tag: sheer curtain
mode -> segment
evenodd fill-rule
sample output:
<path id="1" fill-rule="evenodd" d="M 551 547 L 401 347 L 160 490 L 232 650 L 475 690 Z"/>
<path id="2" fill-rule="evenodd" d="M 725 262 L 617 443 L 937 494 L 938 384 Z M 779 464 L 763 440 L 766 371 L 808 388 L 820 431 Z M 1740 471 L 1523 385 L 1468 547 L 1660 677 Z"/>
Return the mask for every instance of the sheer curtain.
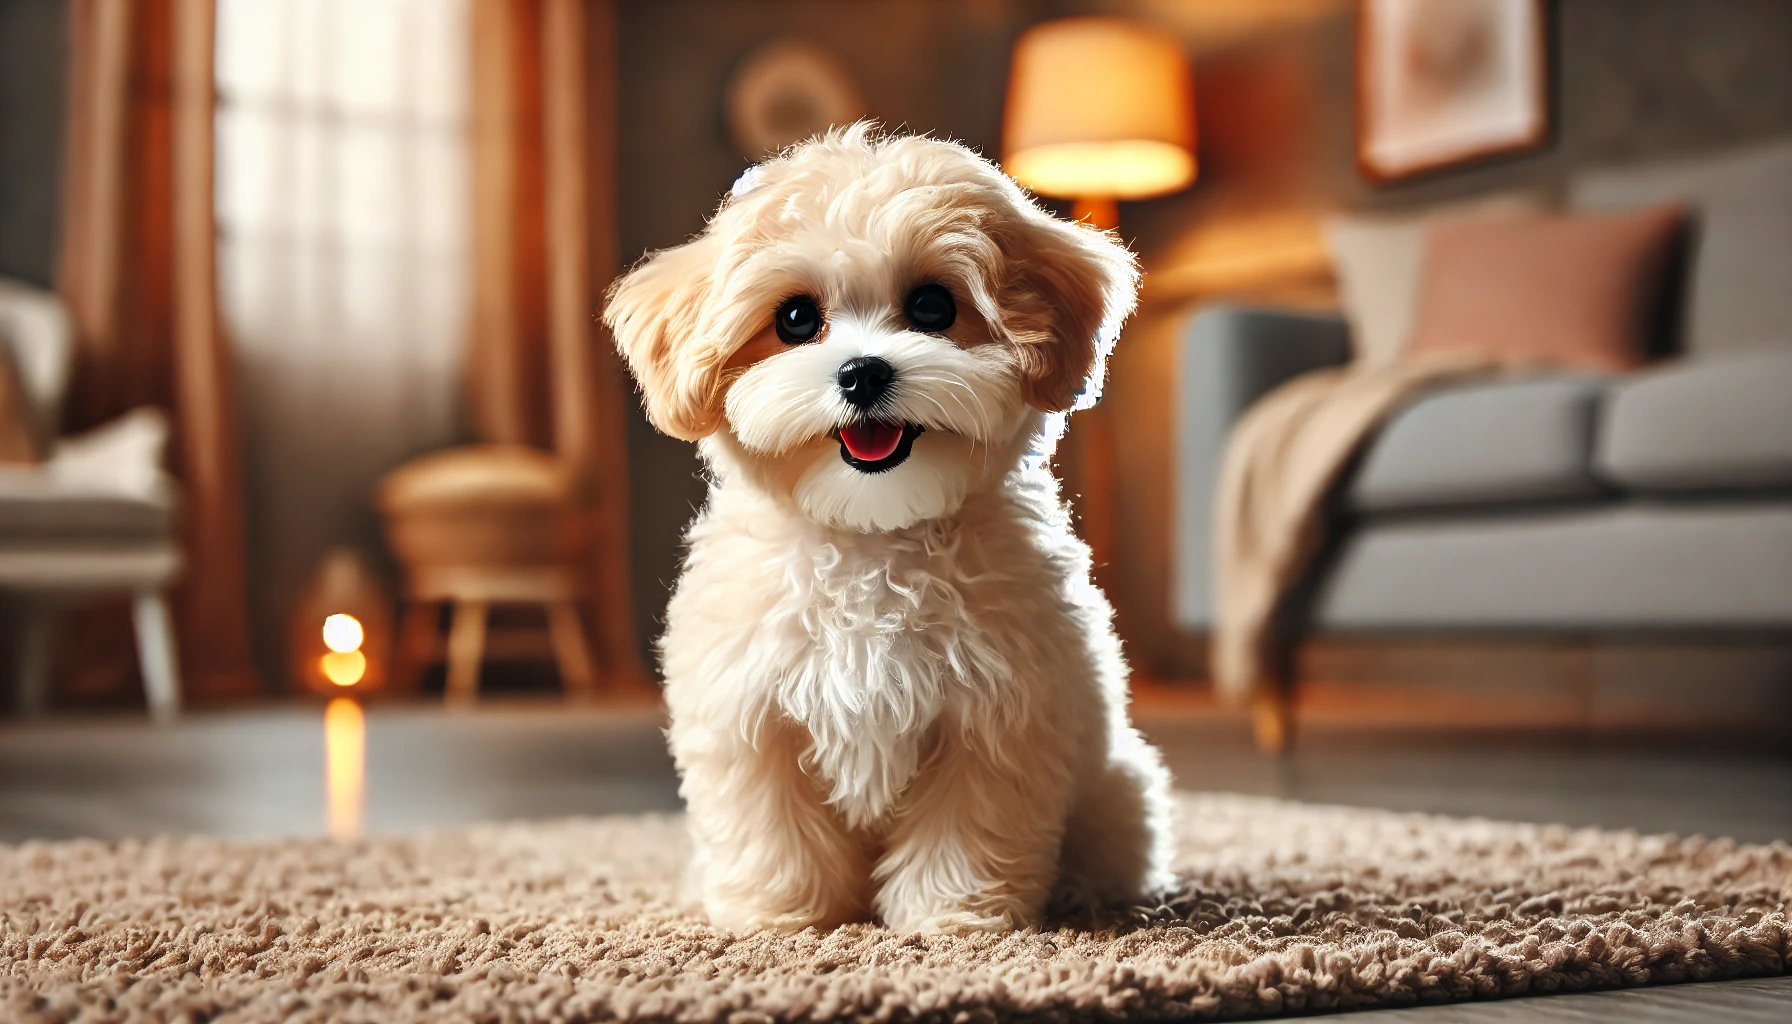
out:
<path id="1" fill-rule="evenodd" d="M 371 496 L 378 477 L 410 456 L 460 440 L 461 376 L 469 311 L 468 184 L 468 0 L 218 0 L 217 208 L 221 302 L 240 368 L 255 627 L 269 678 L 284 679 L 284 623 L 294 597 L 329 545 L 352 544 L 373 555 L 382 550 Z"/>

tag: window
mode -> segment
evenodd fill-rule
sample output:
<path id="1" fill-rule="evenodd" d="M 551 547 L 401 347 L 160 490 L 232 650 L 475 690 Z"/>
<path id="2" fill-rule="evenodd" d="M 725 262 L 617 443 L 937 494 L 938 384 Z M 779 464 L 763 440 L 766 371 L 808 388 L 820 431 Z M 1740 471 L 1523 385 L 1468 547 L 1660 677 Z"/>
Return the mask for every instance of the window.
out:
<path id="1" fill-rule="evenodd" d="M 262 650 L 280 651 L 285 606 L 329 545 L 344 543 L 379 549 L 372 495 L 378 477 L 407 457 L 456 441 L 468 310 L 468 13 L 466 0 L 220 0 L 218 7 L 217 212 L 222 313 L 236 353 L 248 453 L 249 525 L 257 591 L 278 606 L 255 609 Z"/>

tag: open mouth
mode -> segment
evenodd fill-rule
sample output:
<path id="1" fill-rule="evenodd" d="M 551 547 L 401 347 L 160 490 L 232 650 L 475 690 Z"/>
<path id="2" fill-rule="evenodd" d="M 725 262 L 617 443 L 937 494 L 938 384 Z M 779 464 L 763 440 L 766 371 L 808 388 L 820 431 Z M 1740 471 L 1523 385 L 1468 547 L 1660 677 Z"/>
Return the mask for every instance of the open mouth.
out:
<path id="1" fill-rule="evenodd" d="M 921 425 L 912 423 L 897 424 L 872 420 L 843 425 L 836 432 L 841 444 L 841 458 L 852 468 L 865 473 L 876 473 L 895 468 L 909 457 L 914 440 L 924 429 Z"/>

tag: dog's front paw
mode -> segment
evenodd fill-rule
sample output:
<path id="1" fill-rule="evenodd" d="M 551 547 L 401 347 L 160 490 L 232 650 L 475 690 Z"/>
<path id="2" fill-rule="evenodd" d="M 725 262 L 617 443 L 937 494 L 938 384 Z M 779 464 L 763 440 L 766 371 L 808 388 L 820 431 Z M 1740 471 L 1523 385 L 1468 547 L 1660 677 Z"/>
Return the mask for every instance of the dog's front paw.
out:
<path id="1" fill-rule="evenodd" d="M 943 907 L 917 908 L 908 913 L 898 912 L 886 915 L 886 922 L 896 931 L 932 934 L 971 934 L 1009 931 L 1036 924 L 1039 913 L 1018 899 L 1008 898 L 981 898 Z"/>
<path id="2" fill-rule="evenodd" d="M 837 913 L 818 913 L 811 910 L 788 910 L 760 906 L 709 901 L 704 906 L 711 923 L 717 927 L 738 934 L 760 931 L 797 932 L 809 927 L 830 927 L 848 922 L 850 916 Z"/>

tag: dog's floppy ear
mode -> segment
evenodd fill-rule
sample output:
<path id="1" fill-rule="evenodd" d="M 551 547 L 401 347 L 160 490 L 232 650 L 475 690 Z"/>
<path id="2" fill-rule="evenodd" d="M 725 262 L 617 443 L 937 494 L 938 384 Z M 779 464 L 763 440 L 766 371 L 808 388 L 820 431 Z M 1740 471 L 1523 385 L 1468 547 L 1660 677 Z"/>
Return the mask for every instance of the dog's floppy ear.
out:
<path id="1" fill-rule="evenodd" d="M 727 354 L 713 340 L 702 337 L 700 319 L 713 286 L 718 243 L 707 234 L 681 246 L 656 252 L 616 281 L 609 290 L 603 318 L 641 390 L 648 418 L 655 427 L 673 437 L 694 441 L 714 433 L 722 421 L 721 370 Z"/>
<path id="2" fill-rule="evenodd" d="M 1135 306 L 1139 276 L 1134 255 L 1110 235 L 1087 226 L 1054 217 L 1029 204 L 1024 207 L 1018 225 L 1002 246 L 1014 262 L 1007 300 L 1011 334 L 1016 338 L 1026 401 L 1043 412 L 1064 412 L 1075 408 L 1087 388 L 1098 394 L 1106 356 L 1123 322 Z"/>

